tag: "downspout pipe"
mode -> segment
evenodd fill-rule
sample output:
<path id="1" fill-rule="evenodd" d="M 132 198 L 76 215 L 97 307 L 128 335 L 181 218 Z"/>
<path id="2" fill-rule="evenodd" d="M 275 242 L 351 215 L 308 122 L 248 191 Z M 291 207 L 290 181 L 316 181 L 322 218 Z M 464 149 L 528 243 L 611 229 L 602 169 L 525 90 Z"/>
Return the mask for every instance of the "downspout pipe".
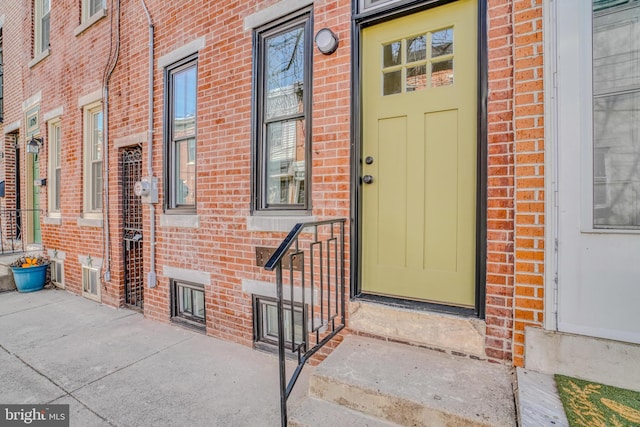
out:
<path id="1" fill-rule="evenodd" d="M 110 235 L 109 218 L 110 214 L 109 207 L 109 153 L 108 149 L 109 145 L 109 82 L 118 62 L 119 57 L 120 33 L 120 0 L 118 0 L 116 9 L 117 19 L 117 25 L 116 44 L 113 59 L 110 55 L 111 64 L 107 64 L 108 69 L 104 77 L 103 90 L 104 109 L 103 124 L 103 145 L 102 149 L 103 157 L 103 192 L 104 204 L 103 209 L 104 213 L 103 222 L 104 248 L 104 266 L 105 264 L 104 278 L 105 282 L 111 282 L 110 245 Z"/>
<path id="2" fill-rule="evenodd" d="M 144 0 L 140 0 L 147 17 L 149 32 L 149 60 L 148 117 L 147 144 L 147 171 L 149 178 L 153 177 L 153 134 L 154 94 L 154 27 L 152 19 Z M 155 258 L 155 248 L 156 244 L 155 235 L 155 207 L 153 203 L 149 203 L 150 227 L 150 262 L 149 271 L 147 277 L 147 284 L 148 288 L 153 288 L 157 285 Z"/>

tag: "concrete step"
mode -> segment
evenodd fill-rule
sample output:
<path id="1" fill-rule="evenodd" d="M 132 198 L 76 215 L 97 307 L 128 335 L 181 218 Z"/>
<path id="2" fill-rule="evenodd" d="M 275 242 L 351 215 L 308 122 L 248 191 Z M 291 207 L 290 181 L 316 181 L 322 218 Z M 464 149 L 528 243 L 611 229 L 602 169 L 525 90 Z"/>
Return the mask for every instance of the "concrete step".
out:
<path id="1" fill-rule="evenodd" d="M 362 300 L 358 300 L 350 303 L 349 328 L 354 332 L 399 342 L 403 342 L 424 347 L 443 350 L 455 355 L 467 355 L 479 359 L 486 359 L 484 348 L 486 325 L 484 321 L 476 318 L 469 318 L 402 307 Z"/>
<path id="2" fill-rule="evenodd" d="M 359 336 L 350 335 L 314 370 L 309 383 L 309 392 L 311 397 L 331 402 L 385 421 L 404 426 L 516 426 L 513 387 L 514 377 L 513 370 L 505 366 L 482 361 L 448 355 L 441 352 Z"/>
<path id="3" fill-rule="evenodd" d="M 288 427 L 325 427 L 329 426 L 370 427 L 398 427 L 398 425 L 387 421 L 369 416 L 361 412 L 348 409 L 343 406 L 325 401 L 309 397 L 302 402 L 302 404 L 293 410 L 289 417 L 288 422 Z"/>
<path id="4" fill-rule="evenodd" d="M 520 368 L 517 368 L 517 391 L 516 395 L 518 405 L 519 427 L 570 427 L 555 383 L 554 376 Z"/>
<path id="5" fill-rule="evenodd" d="M 0 292 L 9 291 L 16 289 L 15 282 L 12 274 L 8 266 L 0 265 Z"/>

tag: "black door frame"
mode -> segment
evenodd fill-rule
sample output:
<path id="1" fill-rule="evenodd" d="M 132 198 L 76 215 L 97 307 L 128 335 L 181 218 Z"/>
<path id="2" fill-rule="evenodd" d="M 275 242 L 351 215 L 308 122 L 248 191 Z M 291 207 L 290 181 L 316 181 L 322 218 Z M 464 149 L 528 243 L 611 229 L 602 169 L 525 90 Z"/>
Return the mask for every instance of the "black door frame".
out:
<path id="1" fill-rule="evenodd" d="M 362 165 L 362 150 L 361 41 L 361 32 L 363 28 L 449 3 L 455 0 L 429 0 L 400 2 L 387 8 L 381 8 L 359 14 L 359 0 L 352 0 L 351 41 L 351 135 L 351 201 L 351 216 L 350 239 L 351 243 L 350 264 L 351 299 L 366 299 L 423 310 L 452 313 L 465 316 L 484 318 L 486 305 L 487 201 L 487 114 L 488 78 L 487 5 L 487 0 L 477 0 L 478 8 L 477 64 L 478 68 L 477 109 L 477 146 L 476 239 L 475 308 L 471 309 L 363 294 L 362 291 L 360 270 L 362 266 L 361 250 L 362 234 L 362 196 L 361 185 Z"/>

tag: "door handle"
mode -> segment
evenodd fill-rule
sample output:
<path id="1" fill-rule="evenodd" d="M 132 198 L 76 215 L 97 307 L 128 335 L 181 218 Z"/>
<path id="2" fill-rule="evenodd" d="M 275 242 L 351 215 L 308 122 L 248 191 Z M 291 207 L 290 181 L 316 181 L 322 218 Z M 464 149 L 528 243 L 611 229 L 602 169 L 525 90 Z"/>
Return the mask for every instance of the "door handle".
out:
<path id="1" fill-rule="evenodd" d="M 373 176 L 369 175 L 366 175 L 362 177 L 362 179 L 363 183 L 368 184 L 370 184 L 374 182 Z"/>

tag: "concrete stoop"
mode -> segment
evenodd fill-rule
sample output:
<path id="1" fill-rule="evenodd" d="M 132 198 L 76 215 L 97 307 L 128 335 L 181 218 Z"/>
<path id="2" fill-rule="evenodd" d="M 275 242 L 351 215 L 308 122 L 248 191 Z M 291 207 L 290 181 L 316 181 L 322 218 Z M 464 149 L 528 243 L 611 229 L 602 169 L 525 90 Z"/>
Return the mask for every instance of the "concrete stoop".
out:
<path id="1" fill-rule="evenodd" d="M 411 309 L 368 301 L 358 300 L 350 303 L 349 308 L 349 329 L 356 333 L 409 344 L 446 351 L 451 354 L 468 356 L 478 359 L 486 359 L 484 343 L 485 344 L 486 325 L 484 321 L 479 319 Z"/>
<path id="2" fill-rule="evenodd" d="M 502 365 L 453 356 L 436 351 L 359 336 L 349 335 L 314 371 L 309 382 L 309 398 L 290 412 L 290 425 L 311 427 L 330 426 L 461 426 L 516 426 L 516 419 L 513 389 L 513 370 Z"/>

